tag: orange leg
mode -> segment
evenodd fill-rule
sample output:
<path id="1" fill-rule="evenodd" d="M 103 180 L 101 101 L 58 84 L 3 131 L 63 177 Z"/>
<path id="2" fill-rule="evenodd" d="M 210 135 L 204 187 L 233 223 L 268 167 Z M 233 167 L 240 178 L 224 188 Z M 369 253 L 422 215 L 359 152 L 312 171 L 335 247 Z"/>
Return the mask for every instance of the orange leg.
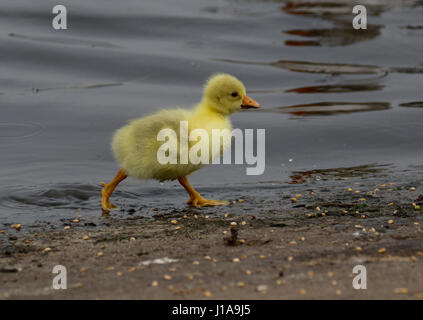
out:
<path id="1" fill-rule="evenodd" d="M 104 182 L 101 183 L 104 188 L 103 188 L 101 192 L 102 196 L 101 204 L 103 212 L 104 213 L 109 213 L 112 209 L 117 208 L 116 206 L 111 203 L 109 199 L 111 195 L 115 189 L 118 184 L 127 177 L 127 173 L 122 169 L 120 169 L 114 178 L 111 182 L 107 184 Z"/>
<path id="2" fill-rule="evenodd" d="M 229 204 L 229 202 L 225 201 L 210 200 L 208 199 L 203 198 L 190 184 L 186 176 L 185 176 L 178 178 L 179 183 L 183 186 L 189 195 L 190 197 L 188 204 L 190 204 L 194 206 L 194 207 L 213 206 Z"/>

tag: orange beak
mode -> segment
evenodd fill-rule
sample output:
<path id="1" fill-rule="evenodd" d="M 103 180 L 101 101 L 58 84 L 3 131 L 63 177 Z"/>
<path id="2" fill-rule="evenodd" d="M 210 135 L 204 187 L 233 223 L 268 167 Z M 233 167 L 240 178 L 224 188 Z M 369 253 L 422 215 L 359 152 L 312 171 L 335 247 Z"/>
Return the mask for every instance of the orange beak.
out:
<path id="1" fill-rule="evenodd" d="M 259 108 L 260 106 L 260 104 L 258 102 L 246 95 L 243 100 L 242 103 L 241 108 L 244 109 L 255 108 Z"/>

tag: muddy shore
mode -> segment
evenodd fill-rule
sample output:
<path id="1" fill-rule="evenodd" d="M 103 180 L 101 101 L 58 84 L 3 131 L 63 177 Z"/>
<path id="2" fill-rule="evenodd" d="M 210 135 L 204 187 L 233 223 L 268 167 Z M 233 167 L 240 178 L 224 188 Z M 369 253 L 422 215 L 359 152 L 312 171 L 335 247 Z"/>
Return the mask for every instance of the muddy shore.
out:
<path id="1" fill-rule="evenodd" d="M 24 233 L 12 227 L 0 229 L 2 241 L 0 263 L 0 298 L 6 299 L 247 299 L 423 299 L 423 198 L 418 190 L 405 186 L 397 187 L 383 185 L 363 194 L 348 189 L 333 197 L 344 201 L 327 201 L 311 190 L 294 195 L 290 205 L 278 208 L 267 216 L 250 214 L 235 214 L 243 204 L 242 200 L 223 208 L 176 210 L 172 213 L 156 214 L 150 219 L 115 220 L 105 217 L 106 223 L 93 228 L 82 213 L 59 230 Z M 67 270 L 67 290 L 54 290 L 52 286 L 54 265 L 64 265 Z M 365 265 L 367 272 L 367 290 L 355 290 L 352 285 L 354 265 Z"/>

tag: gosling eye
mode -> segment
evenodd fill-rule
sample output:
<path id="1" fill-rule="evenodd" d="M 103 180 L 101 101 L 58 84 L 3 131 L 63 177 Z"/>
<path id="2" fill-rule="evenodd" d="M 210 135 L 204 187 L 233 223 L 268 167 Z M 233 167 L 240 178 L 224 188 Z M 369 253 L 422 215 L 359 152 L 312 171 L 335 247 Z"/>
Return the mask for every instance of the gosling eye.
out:
<path id="1" fill-rule="evenodd" d="M 233 97 L 237 97 L 238 95 L 238 93 L 236 92 L 232 92 L 231 95 Z"/>

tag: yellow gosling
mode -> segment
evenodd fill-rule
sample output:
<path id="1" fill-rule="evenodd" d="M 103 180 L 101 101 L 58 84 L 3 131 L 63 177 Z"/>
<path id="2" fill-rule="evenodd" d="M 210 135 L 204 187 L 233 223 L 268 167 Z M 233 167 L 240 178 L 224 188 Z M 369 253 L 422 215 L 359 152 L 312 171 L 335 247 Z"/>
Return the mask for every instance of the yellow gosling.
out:
<path id="1" fill-rule="evenodd" d="M 107 184 L 103 182 L 101 206 L 104 214 L 117 207 L 108 200 L 118 184 L 129 176 L 141 180 L 153 179 L 161 181 L 176 180 L 183 186 L 189 195 L 188 203 L 195 207 L 223 205 L 229 202 L 205 199 L 190 185 L 187 176 L 200 168 L 205 164 L 182 163 L 172 164 L 160 164 L 157 159 L 157 151 L 163 143 L 157 139 L 158 133 L 163 129 L 171 129 L 180 134 L 180 121 L 188 121 L 188 136 L 193 129 L 205 129 L 212 138 L 212 129 L 228 129 L 231 135 L 232 127 L 229 116 L 240 109 L 257 108 L 261 105 L 246 95 L 245 86 L 236 78 L 227 74 L 218 74 L 211 77 L 205 85 L 202 101 L 192 109 L 166 109 L 145 117 L 133 120 L 128 124 L 115 132 L 112 142 L 112 151 L 121 168 L 112 181 Z M 210 154 L 210 162 L 217 157 L 222 156 L 223 152 L 230 146 L 230 138 L 222 140 L 229 141 L 221 147 L 219 154 Z M 175 148 L 178 152 L 178 159 L 180 159 L 180 142 L 178 137 Z M 188 153 L 195 142 L 188 141 Z"/>

